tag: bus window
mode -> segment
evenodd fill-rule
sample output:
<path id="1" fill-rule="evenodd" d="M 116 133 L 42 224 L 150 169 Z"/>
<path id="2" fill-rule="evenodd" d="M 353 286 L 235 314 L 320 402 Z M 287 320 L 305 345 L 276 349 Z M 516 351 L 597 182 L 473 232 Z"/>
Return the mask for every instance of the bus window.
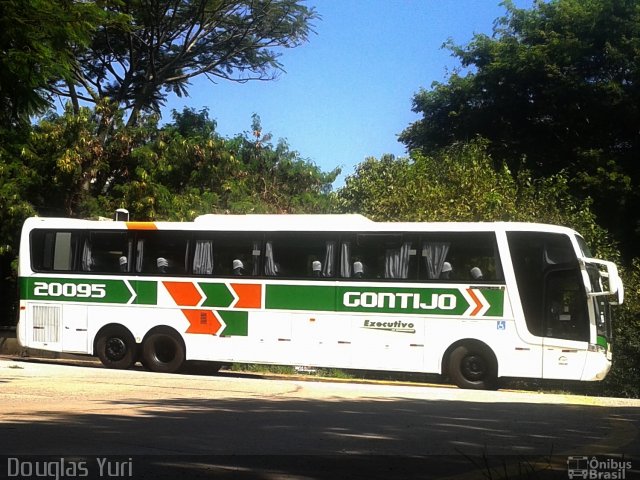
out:
<path id="1" fill-rule="evenodd" d="M 422 248 L 421 253 L 422 258 L 420 266 L 421 270 L 420 278 L 425 280 L 438 281 L 451 281 L 471 283 L 503 281 L 504 277 L 497 249 L 495 234 L 490 232 L 451 232 L 427 234 L 422 236 L 421 244 Z"/>
<path id="2" fill-rule="evenodd" d="M 319 234 L 296 233 L 295 235 L 289 234 L 273 234 L 268 237 L 265 243 L 264 260 L 264 275 L 271 276 L 301 278 L 331 278 L 335 276 L 336 268 L 335 261 L 337 241 Z"/>
<path id="3" fill-rule="evenodd" d="M 128 272 L 130 271 L 129 261 L 131 256 L 130 251 L 131 241 L 128 232 L 113 232 L 93 231 L 84 239 L 82 247 L 81 264 L 81 270 L 87 272 L 109 273 Z"/>
<path id="4" fill-rule="evenodd" d="M 404 279 L 415 278 L 416 266 L 416 251 L 411 238 L 400 234 L 388 234 L 360 234 L 353 237 L 346 237 L 341 245 L 340 275 L 345 278 L 384 279 Z"/>
<path id="5" fill-rule="evenodd" d="M 34 230 L 31 235 L 31 257 L 32 267 L 34 271 L 72 271 L 76 268 L 75 261 L 77 257 L 78 243 L 79 234 L 69 232 L 59 232 L 43 230 Z"/>
<path id="6" fill-rule="evenodd" d="M 161 275 L 165 274 L 172 275 L 179 275 L 187 273 L 186 265 L 188 249 L 188 235 L 184 233 L 155 231 L 151 232 L 139 233 L 136 246 L 136 272 Z"/>
<path id="7" fill-rule="evenodd" d="M 255 276 L 259 275 L 259 259 L 261 242 L 255 238 L 255 235 L 241 234 L 220 233 L 215 235 L 210 234 L 196 239 L 195 243 L 193 261 L 193 273 L 197 275 L 236 276 L 242 275 Z"/>

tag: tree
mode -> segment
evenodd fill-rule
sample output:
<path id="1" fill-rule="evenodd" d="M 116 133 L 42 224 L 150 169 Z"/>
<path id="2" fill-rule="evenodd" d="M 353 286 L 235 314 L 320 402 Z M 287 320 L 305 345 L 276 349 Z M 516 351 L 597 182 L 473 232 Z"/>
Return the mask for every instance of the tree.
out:
<path id="1" fill-rule="evenodd" d="M 31 204 L 25 198 L 24 189 L 30 182 L 32 171 L 20 161 L 20 149 L 25 139 L 25 133 L 16 129 L 12 129 L 5 132 L 0 143 L 0 325 L 2 320 L 12 322 L 17 319 L 17 303 L 18 299 L 17 276 L 15 260 L 17 256 L 22 225 L 25 218 L 35 213 Z"/>
<path id="2" fill-rule="evenodd" d="M 306 41 L 311 30 L 311 22 L 318 17 L 314 9 L 305 6 L 298 0 L 137 0 L 108 4 L 108 11 L 130 18 L 129 24 L 114 22 L 103 24 L 95 34 L 90 48 L 78 56 L 74 78 L 59 82 L 54 93 L 71 98 L 77 110 L 81 101 L 97 104 L 105 99 L 130 112 L 129 125 L 135 124 L 142 112 L 158 112 L 169 92 L 182 96 L 188 94 L 187 87 L 190 79 L 203 74 L 212 80 L 219 79 L 241 82 L 272 79 L 281 68 L 278 49 L 294 47 Z"/>
<path id="3" fill-rule="evenodd" d="M 640 198 L 640 131 L 637 127 L 640 122 L 640 65 L 637 60 L 640 53 L 640 6 L 636 0 L 552 0 L 548 2 L 536 2 L 531 10 L 518 9 L 509 1 L 505 1 L 506 15 L 496 21 L 493 36 L 477 34 L 467 46 L 456 46 L 450 41 L 444 45 L 460 60 L 462 69 L 454 72 L 445 83 L 433 83 L 431 90 L 422 90 L 415 95 L 413 109 L 423 117 L 403 131 L 399 139 L 410 149 L 418 149 L 428 154 L 448 145 L 480 136 L 489 140 L 489 151 L 499 166 L 504 161 L 513 172 L 525 167 L 538 178 L 566 171 L 572 192 L 580 198 L 593 197 L 593 208 L 601 223 L 615 233 L 628 257 L 640 254 L 640 212 L 636 207 Z"/>
<path id="4" fill-rule="evenodd" d="M 58 80 L 70 79 L 73 71 L 75 55 L 87 45 L 97 24 L 106 18 L 105 14 L 96 4 L 88 2 L 76 2 L 69 0 L 1 0 L 0 5 L 0 126 L 7 128 L 19 121 L 27 121 L 30 115 L 40 113 L 50 105 L 49 88 Z"/>
<path id="5" fill-rule="evenodd" d="M 218 135 L 206 109 L 199 111 L 187 108 L 180 112 L 173 111 L 173 122 L 158 128 L 157 116 L 145 114 L 135 126 L 125 125 L 122 111 L 104 114 L 101 107 L 94 109 L 84 107 L 76 114 L 69 105 L 62 115 L 52 114 L 36 125 L 29 141 L 22 154 L 32 174 L 23 188 L 24 195 L 40 213 L 77 217 L 104 215 L 120 207 L 127 207 L 135 219 L 191 220 L 198 214 L 224 210 L 238 213 L 327 211 L 330 207 L 329 191 L 340 169 L 325 172 L 280 141 L 275 146 L 270 143 L 271 134 L 263 135 L 259 117 L 255 114 L 251 132 L 228 139 Z M 112 133 L 102 140 L 99 134 L 105 116 L 112 117 Z"/>
<path id="6" fill-rule="evenodd" d="M 607 259 L 616 254 L 610 250 L 611 240 L 604 229 L 598 226 L 587 202 L 577 200 L 570 194 L 568 177 L 563 173 L 544 179 L 536 179 L 524 168 L 514 175 L 505 164 L 496 166 L 496 161 L 489 155 L 487 141 L 478 140 L 465 144 L 455 144 L 431 155 L 413 152 L 409 158 L 397 158 L 387 154 L 380 159 L 369 158 L 356 167 L 354 175 L 347 177 L 344 187 L 337 192 L 338 208 L 344 212 L 357 212 L 379 221 L 527 221 L 566 225 L 583 233 L 589 242 L 598 249 L 607 248 Z"/>
<path id="7" fill-rule="evenodd" d="M 0 0 L 0 290 L 2 294 L 0 314 L 3 319 L 16 319 L 17 287 L 15 265 L 21 227 L 25 218 L 35 212 L 26 192 L 33 183 L 35 171 L 25 163 L 22 154 L 27 147 L 31 130 L 30 116 L 43 112 L 50 104 L 49 89 L 54 82 L 70 77 L 73 69 L 75 54 L 88 44 L 92 32 L 100 19 L 104 17 L 104 12 L 93 3 L 64 0 Z"/>
<path id="8" fill-rule="evenodd" d="M 290 149 L 286 141 L 281 138 L 275 146 L 271 143 L 272 133 L 264 133 L 260 117 L 254 113 L 252 117 L 251 132 L 236 136 L 229 144 L 247 171 L 243 185 L 245 199 L 250 199 L 249 203 L 240 208 L 244 211 L 259 213 L 260 206 L 269 206 L 266 211 L 278 213 L 325 213 L 333 209 L 329 194 L 332 189 L 332 184 L 340 173 L 340 167 L 325 173 L 311 161 L 302 157 L 299 152 Z"/>

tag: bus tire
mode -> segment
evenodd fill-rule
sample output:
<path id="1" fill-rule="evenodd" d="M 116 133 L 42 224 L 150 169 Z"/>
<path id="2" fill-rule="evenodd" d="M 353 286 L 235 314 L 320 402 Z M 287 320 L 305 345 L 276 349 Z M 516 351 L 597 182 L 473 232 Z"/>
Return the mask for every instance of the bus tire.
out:
<path id="1" fill-rule="evenodd" d="M 489 348 L 481 345 L 469 344 L 464 344 L 456 347 L 450 354 L 448 364 L 448 372 L 451 379 L 459 388 L 470 389 L 478 389 L 491 390 L 497 388 L 497 367 L 495 358 Z"/>
<path id="2" fill-rule="evenodd" d="M 175 332 L 171 330 L 161 330 L 150 333 L 143 343 L 142 352 L 142 363 L 148 369 L 155 372 L 168 373 L 175 373 L 181 369 L 185 361 L 186 356 L 184 343 L 179 335 Z"/>
<path id="3" fill-rule="evenodd" d="M 130 332 L 125 328 L 121 326 L 111 326 L 106 328 L 98 334 L 95 345 L 95 353 L 105 367 L 113 369 L 129 369 L 135 362 L 137 358 L 137 346 L 134 338 Z"/>

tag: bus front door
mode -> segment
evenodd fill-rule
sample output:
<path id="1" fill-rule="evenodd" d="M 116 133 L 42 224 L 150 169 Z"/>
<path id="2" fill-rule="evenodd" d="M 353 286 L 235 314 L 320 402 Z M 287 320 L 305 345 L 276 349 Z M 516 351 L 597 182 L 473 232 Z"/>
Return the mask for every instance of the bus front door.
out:
<path id="1" fill-rule="evenodd" d="M 579 269 L 558 269 L 549 271 L 545 276 L 543 343 L 543 378 L 552 379 L 580 379 L 585 365 L 590 331 L 586 294 Z"/>

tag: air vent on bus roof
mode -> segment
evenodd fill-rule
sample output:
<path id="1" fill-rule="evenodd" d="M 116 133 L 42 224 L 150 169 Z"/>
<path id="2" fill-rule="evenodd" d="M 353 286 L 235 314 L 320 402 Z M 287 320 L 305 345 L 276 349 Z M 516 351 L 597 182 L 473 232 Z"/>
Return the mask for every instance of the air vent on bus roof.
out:
<path id="1" fill-rule="evenodd" d="M 115 221 L 129 221 L 129 211 L 126 209 L 122 208 L 118 208 L 115 212 L 115 216 L 114 217 Z"/>

